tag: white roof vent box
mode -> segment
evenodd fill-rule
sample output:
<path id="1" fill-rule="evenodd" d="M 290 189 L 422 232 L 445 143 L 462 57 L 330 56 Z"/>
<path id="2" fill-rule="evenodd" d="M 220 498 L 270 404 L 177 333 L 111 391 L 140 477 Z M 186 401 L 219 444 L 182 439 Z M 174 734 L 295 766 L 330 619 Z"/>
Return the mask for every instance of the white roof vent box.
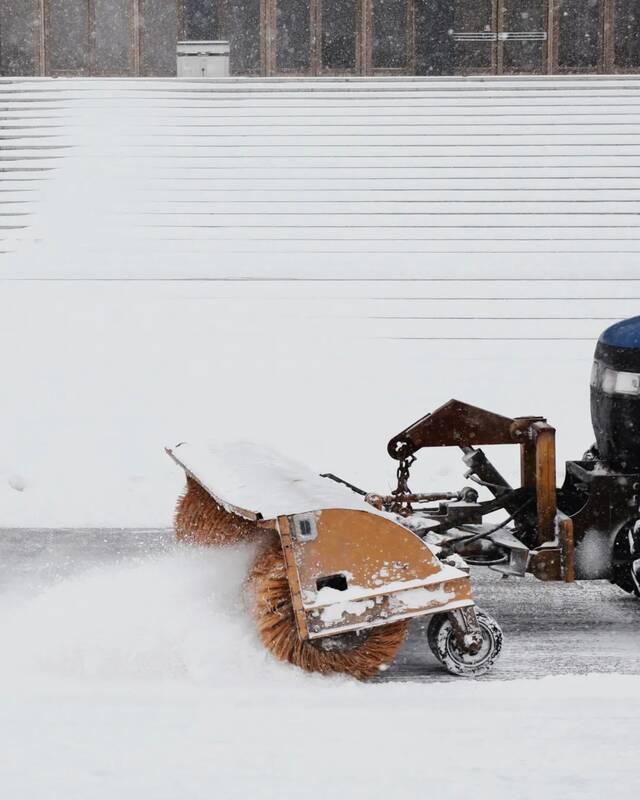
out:
<path id="1" fill-rule="evenodd" d="M 220 40 L 213 40 L 209 41 L 178 41 L 177 46 L 177 76 L 190 78 L 199 77 L 209 78 L 228 77 L 230 73 L 230 46 L 228 41 Z"/>

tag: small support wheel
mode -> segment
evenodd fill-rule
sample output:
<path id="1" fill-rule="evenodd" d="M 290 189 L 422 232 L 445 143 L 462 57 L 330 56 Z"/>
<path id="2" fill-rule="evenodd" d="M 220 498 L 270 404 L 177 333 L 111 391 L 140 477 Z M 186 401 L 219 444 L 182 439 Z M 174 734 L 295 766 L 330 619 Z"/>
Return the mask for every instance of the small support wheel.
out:
<path id="1" fill-rule="evenodd" d="M 433 654 L 448 672 L 457 676 L 474 677 L 483 675 L 490 671 L 502 650 L 503 634 L 499 625 L 493 618 L 483 611 L 476 609 L 476 617 L 481 633 L 481 642 L 470 650 L 465 649 L 459 645 L 459 634 L 449 614 L 440 614 L 433 617 L 429 624 L 427 632 L 427 642 Z"/>

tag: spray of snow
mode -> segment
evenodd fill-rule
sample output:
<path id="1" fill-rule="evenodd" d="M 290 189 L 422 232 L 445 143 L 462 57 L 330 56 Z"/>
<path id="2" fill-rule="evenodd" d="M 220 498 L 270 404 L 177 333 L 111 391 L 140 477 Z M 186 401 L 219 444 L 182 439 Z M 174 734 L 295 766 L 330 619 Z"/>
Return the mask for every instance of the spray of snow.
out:
<path id="1" fill-rule="evenodd" d="M 577 545 L 575 555 L 576 567 L 580 574 L 587 578 L 594 579 L 608 577 L 611 555 L 611 548 L 610 537 L 606 531 L 589 530 Z"/>
<path id="2" fill-rule="evenodd" d="M 0 679 L 14 681 L 48 679 L 124 682 L 172 681 L 218 685 L 249 685 L 283 676 L 293 681 L 297 672 L 280 666 L 268 655 L 256 637 L 242 588 L 254 550 L 249 546 L 212 551 L 179 546 L 161 555 L 92 569 L 60 581 L 32 595 L 4 597 L 0 609 L 0 638 L 3 642 L 3 657 L 0 663 Z"/>

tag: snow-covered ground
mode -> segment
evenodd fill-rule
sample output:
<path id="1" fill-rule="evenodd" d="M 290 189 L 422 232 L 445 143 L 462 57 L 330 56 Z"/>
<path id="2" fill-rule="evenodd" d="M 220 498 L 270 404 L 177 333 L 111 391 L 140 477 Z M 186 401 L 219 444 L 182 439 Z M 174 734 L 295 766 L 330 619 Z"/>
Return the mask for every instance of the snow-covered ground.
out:
<path id="1" fill-rule="evenodd" d="M 544 414 L 557 426 L 559 461 L 578 456 L 591 442 L 587 383 L 593 346 L 602 327 L 639 311 L 640 83 L 636 78 L 567 80 L 287 82 L 0 81 L 2 137 L 0 185 L 0 432 L 0 526 L 167 526 L 183 479 L 162 445 L 208 438 L 261 440 L 320 471 L 331 470 L 370 490 L 387 490 L 395 479 L 385 442 L 399 430 L 452 396 L 509 415 Z M 410 651 L 391 681 L 369 685 L 305 676 L 269 661 L 244 614 L 239 593 L 248 554 L 195 552 L 156 544 L 133 551 L 115 536 L 83 535 L 73 549 L 25 530 L 7 552 L 0 580 L 0 791 L 11 798 L 103 798 L 306 797 L 581 798 L 636 796 L 640 783 L 635 766 L 640 676 L 557 674 L 610 667 L 637 673 L 637 650 L 629 636 L 637 612 L 597 587 L 565 595 L 561 586 L 507 597 L 518 614 L 509 634 L 552 678 L 500 681 L 401 682 L 417 675 Z M 460 488 L 463 470 L 457 453 L 422 454 L 411 487 L 424 490 Z M 595 656 L 590 659 L 575 635 L 546 626 L 552 615 L 573 618 Z M 508 477 L 517 474 L 517 452 L 501 447 L 491 455 Z M 500 619 L 500 604 L 487 589 L 486 601 Z"/>
<path id="2" fill-rule="evenodd" d="M 636 743 L 640 728 L 640 676 L 619 674 L 561 675 L 526 681 L 529 669 L 562 673 L 593 668 L 637 669 L 640 650 L 632 629 L 640 611 L 631 598 L 599 587 L 528 587 L 520 580 L 478 585 L 481 602 L 503 619 L 507 639 L 497 675 L 477 681 L 446 678 L 426 651 L 425 636 L 415 631 L 402 656 L 403 666 L 387 673 L 385 682 L 368 685 L 302 674 L 273 662 L 258 643 L 242 604 L 241 587 L 249 554 L 243 551 L 211 552 L 173 546 L 168 535 L 157 532 L 14 532 L 0 547 L 0 635 L 4 651 L 0 664 L 0 786 L 6 797 L 35 800 L 125 797 L 165 800 L 219 797 L 289 798 L 301 794 L 319 800 L 331 793 L 356 798 L 416 798 L 426 793 L 445 798 L 600 798 L 607 792 L 621 798 L 636 797 L 640 784 L 636 763 Z M 429 682 L 416 683 L 418 666 Z"/>
<path id="3" fill-rule="evenodd" d="M 593 676 L 508 683 L 361 686 L 338 681 L 290 677 L 284 683 L 262 682 L 257 686 L 184 686 L 179 683 L 105 686 L 67 684 L 58 692 L 28 688 L 2 704 L 3 726 L 2 786 L 9 797 L 77 800 L 119 797 L 164 800 L 218 797 L 271 799 L 304 796 L 316 800 L 338 793 L 355 799 L 396 797 L 408 800 L 428 794 L 459 800 L 471 798 L 562 798 L 580 800 L 611 795 L 630 799 L 637 796 L 638 677 Z"/>

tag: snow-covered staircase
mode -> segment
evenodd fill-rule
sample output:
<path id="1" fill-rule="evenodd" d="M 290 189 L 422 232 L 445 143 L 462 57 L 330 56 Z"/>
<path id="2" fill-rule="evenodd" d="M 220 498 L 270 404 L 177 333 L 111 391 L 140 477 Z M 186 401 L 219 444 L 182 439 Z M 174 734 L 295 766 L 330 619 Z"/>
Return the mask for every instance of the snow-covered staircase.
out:
<path id="1" fill-rule="evenodd" d="M 535 79 L 237 80 L 233 81 L 6 79 L 0 81 L 0 358 L 3 380 L 0 395 L 0 503 L 4 524 L 168 524 L 181 481 L 161 445 L 210 437 L 262 441 L 318 469 L 334 471 L 371 490 L 391 489 L 395 468 L 386 455 L 385 442 L 401 428 L 453 396 L 510 416 L 545 413 L 558 429 L 559 460 L 578 457 L 591 443 L 588 384 L 594 340 L 611 321 L 640 312 L 640 77 Z M 437 451 L 414 465 L 415 488 L 450 491 L 463 481 L 458 453 Z M 491 454 L 504 475 L 517 481 L 517 455 L 508 447 Z"/>
<path id="2" fill-rule="evenodd" d="M 375 335 L 392 338 L 590 338 L 609 320 L 637 312 L 640 295 L 640 77 L 323 80 L 230 79 L 225 81 L 9 79 L 0 80 L 1 159 L 0 186 L 0 276 L 18 278 L 243 280 L 304 286 L 304 294 L 328 293 L 342 310 L 375 321 Z M 475 323 L 461 332 L 460 319 Z"/>

